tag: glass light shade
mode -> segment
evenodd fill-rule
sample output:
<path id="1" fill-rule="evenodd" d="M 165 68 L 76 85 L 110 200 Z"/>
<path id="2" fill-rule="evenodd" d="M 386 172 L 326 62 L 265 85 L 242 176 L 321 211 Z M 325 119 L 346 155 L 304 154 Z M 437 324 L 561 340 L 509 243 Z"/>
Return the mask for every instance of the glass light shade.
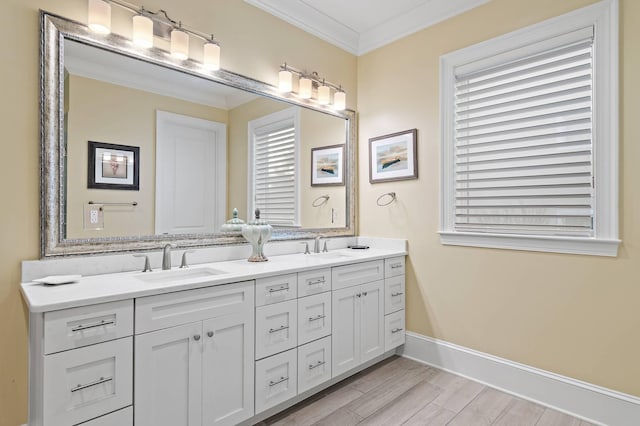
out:
<path id="1" fill-rule="evenodd" d="M 335 110 L 343 111 L 346 107 L 346 93 L 342 91 L 337 91 L 334 95 L 334 101 L 333 106 Z"/>
<path id="2" fill-rule="evenodd" d="M 136 15 L 132 17 L 133 21 L 133 25 L 132 38 L 134 43 L 145 48 L 149 48 L 153 46 L 153 21 L 149 18 L 145 16 L 141 15 Z"/>
<path id="3" fill-rule="evenodd" d="M 171 31 L 171 45 L 170 47 L 171 55 L 176 58 L 181 60 L 185 60 L 188 58 L 189 40 L 189 35 L 185 32 L 179 29 L 175 29 Z"/>
<path id="4" fill-rule="evenodd" d="M 206 69 L 213 70 L 220 70 L 220 47 L 218 44 L 211 42 L 204 43 L 203 65 Z"/>
<path id="5" fill-rule="evenodd" d="M 299 94 L 300 98 L 307 99 L 311 98 L 312 94 L 312 80 L 307 78 L 302 77 L 299 81 Z"/>
<path id="6" fill-rule="evenodd" d="M 97 33 L 104 34 L 109 34 L 111 31 L 111 5 L 105 1 L 101 0 L 89 0 L 88 7 L 88 25 L 91 30 Z"/>
<path id="7" fill-rule="evenodd" d="M 330 87 L 325 85 L 321 85 L 318 89 L 318 103 L 323 104 L 321 105 L 326 105 L 330 103 Z"/>
<path id="8" fill-rule="evenodd" d="M 292 74 L 290 71 L 286 70 L 281 70 L 279 73 L 279 90 L 282 92 L 287 92 L 287 93 L 292 91 Z"/>

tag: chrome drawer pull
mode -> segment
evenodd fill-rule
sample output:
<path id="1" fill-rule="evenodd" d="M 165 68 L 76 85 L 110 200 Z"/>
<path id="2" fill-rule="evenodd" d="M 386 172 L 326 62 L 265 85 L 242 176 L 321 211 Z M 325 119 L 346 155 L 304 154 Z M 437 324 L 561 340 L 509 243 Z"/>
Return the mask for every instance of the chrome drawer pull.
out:
<path id="1" fill-rule="evenodd" d="M 315 321 L 320 319 L 325 318 L 325 315 L 318 315 L 315 317 L 309 317 L 308 321 L 309 319 L 310 323 L 311 321 Z"/>
<path id="2" fill-rule="evenodd" d="M 287 287 L 283 286 L 279 288 L 273 288 L 269 289 L 269 293 L 272 293 L 284 291 L 288 291 L 289 289 L 288 285 Z"/>
<path id="3" fill-rule="evenodd" d="M 105 378 L 103 377 L 99 377 L 101 378 L 93 382 L 89 383 L 85 385 L 78 384 L 78 385 L 70 390 L 72 393 L 75 392 L 107 382 L 111 381 L 114 379 L 111 377 Z"/>
<path id="4" fill-rule="evenodd" d="M 320 361 L 320 360 L 315 364 L 310 364 L 309 366 L 309 370 L 315 369 L 316 368 L 320 366 L 325 364 L 325 361 Z"/>
<path id="5" fill-rule="evenodd" d="M 107 321 L 106 320 L 102 320 L 98 323 L 91 324 L 85 325 L 79 325 L 71 329 L 73 330 L 70 331 L 75 332 L 80 331 L 88 329 L 95 328 L 107 325 L 111 325 L 115 324 L 115 320 L 111 320 Z"/>
<path id="6" fill-rule="evenodd" d="M 274 386 L 278 384 L 288 380 L 290 378 L 286 377 L 283 377 L 281 376 L 280 380 L 273 382 L 275 381 L 270 381 L 269 384 L 270 387 Z"/>
<path id="7" fill-rule="evenodd" d="M 318 279 L 313 281 L 309 281 L 308 284 L 308 285 L 312 286 L 311 285 L 323 284 L 325 283 L 325 279 L 323 277 L 322 279 Z"/>
<path id="8" fill-rule="evenodd" d="M 402 266 L 402 264 L 400 263 L 395 263 L 397 264 L 392 264 L 391 267 L 393 269 L 401 268 Z"/>
<path id="9" fill-rule="evenodd" d="M 396 297 L 404 294 L 402 293 L 404 292 L 399 292 L 395 293 L 393 293 L 392 292 L 391 297 Z"/>
<path id="10" fill-rule="evenodd" d="M 403 330 L 403 328 L 396 328 L 390 331 L 392 332 L 390 333 L 394 334 L 399 332 Z"/>
<path id="11" fill-rule="evenodd" d="M 284 330 L 289 328 L 289 326 L 284 325 L 276 329 L 271 328 L 269 331 L 269 333 L 273 333 Z"/>

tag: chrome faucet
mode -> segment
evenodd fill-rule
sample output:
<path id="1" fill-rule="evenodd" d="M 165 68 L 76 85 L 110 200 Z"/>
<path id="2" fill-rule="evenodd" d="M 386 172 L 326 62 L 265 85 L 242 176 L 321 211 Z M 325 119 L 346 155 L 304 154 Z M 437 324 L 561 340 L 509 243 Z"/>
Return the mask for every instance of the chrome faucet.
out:
<path id="1" fill-rule="evenodd" d="M 163 248 L 162 269 L 163 270 L 170 270 L 172 265 L 171 258 L 171 248 L 174 246 L 171 244 L 166 244 Z"/>
<path id="2" fill-rule="evenodd" d="M 315 238 L 314 245 L 314 250 L 313 252 L 317 254 L 318 253 L 320 253 L 320 236 L 316 236 Z"/>

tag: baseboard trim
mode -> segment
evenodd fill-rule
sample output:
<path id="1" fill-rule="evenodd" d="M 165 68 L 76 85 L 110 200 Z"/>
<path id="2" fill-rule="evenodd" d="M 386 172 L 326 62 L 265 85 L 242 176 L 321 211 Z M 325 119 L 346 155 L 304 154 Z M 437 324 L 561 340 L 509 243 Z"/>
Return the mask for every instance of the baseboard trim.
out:
<path id="1" fill-rule="evenodd" d="M 404 347 L 399 351 L 400 355 L 482 383 L 492 387 L 599 425 L 620 426 L 640 426 L 640 398 L 515 362 L 437 339 L 407 331 Z"/>

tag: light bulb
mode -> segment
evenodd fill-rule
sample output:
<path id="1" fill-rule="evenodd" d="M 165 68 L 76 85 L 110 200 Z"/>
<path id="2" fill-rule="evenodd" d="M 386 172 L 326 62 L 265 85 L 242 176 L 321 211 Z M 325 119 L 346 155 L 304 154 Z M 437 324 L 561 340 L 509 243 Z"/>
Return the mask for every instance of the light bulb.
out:
<path id="1" fill-rule="evenodd" d="M 153 22 L 150 18 L 140 14 L 133 16 L 133 25 L 132 38 L 134 43 L 142 47 L 149 48 L 153 46 Z"/>
<path id="2" fill-rule="evenodd" d="M 300 98 L 307 99 L 311 98 L 312 94 L 312 80 L 308 78 L 302 77 L 299 81 L 299 94 Z"/>
<path id="3" fill-rule="evenodd" d="M 323 85 L 319 86 L 318 91 L 318 103 L 323 104 L 321 105 L 326 105 L 330 103 L 330 87 L 323 84 Z"/>
<path id="4" fill-rule="evenodd" d="M 177 28 L 171 31 L 171 45 L 170 47 L 171 55 L 176 58 L 181 60 L 185 60 L 188 58 L 189 38 L 188 34 L 180 29 Z"/>
<path id="5" fill-rule="evenodd" d="M 206 42 L 203 47 L 204 51 L 203 56 L 203 65 L 206 69 L 213 70 L 220 70 L 220 47 L 217 43 L 211 42 Z"/>
<path id="6" fill-rule="evenodd" d="M 283 92 L 287 93 L 292 91 L 292 73 L 289 71 L 285 69 L 286 70 L 281 70 L 279 73 L 279 89 L 282 93 Z"/>
<path id="7" fill-rule="evenodd" d="M 89 0 L 88 7 L 88 27 L 94 32 L 102 34 L 109 34 L 111 31 L 111 8 L 110 4 L 102 0 Z"/>
<path id="8" fill-rule="evenodd" d="M 340 111 L 344 110 L 346 107 L 346 93 L 343 91 L 337 91 L 334 95 L 334 99 L 333 108 Z"/>

